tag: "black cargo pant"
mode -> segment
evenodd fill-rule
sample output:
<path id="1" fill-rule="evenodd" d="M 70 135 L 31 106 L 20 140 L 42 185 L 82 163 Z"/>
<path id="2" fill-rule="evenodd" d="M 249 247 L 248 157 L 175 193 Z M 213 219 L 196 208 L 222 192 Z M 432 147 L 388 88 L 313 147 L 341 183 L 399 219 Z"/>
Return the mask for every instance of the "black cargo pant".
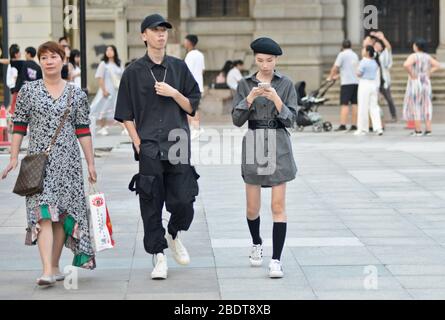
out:
<path id="1" fill-rule="evenodd" d="M 198 182 L 199 176 L 196 172 L 195 168 L 188 164 L 181 164 L 173 165 L 168 161 L 160 160 L 159 155 L 155 160 L 141 152 L 139 156 L 139 174 L 134 176 L 129 186 L 130 190 L 135 192 L 139 195 L 141 215 L 143 220 L 144 232 L 144 246 L 147 253 L 152 254 L 162 253 L 168 246 L 165 237 L 165 230 L 162 224 L 162 211 L 165 203 L 167 210 L 171 215 L 168 225 L 168 231 L 175 239 L 179 231 L 186 231 L 190 228 L 194 215 L 194 203 L 199 191 Z"/>

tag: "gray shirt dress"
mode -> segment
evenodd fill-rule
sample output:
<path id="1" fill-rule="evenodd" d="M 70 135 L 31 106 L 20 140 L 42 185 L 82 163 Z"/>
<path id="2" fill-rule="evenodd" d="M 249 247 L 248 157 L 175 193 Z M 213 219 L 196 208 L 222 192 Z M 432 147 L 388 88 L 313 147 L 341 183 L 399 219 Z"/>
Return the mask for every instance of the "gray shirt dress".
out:
<path id="1" fill-rule="evenodd" d="M 287 77 L 275 72 L 271 85 L 283 101 L 283 106 L 280 114 L 273 102 L 263 97 L 256 98 L 249 109 L 247 98 L 253 88 L 261 82 L 256 78 L 256 74 L 248 76 L 240 81 L 234 100 L 232 115 L 234 125 L 241 127 L 249 121 L 259 120 L 264 121 L 276 121 L 283 124 L 286 128 L 249 130 L 243 140 L 242 155 L 242 176 L 246 184 L 257 185 L 267 188 L 277 186 L 295 179 L 297 172 L 297 167 L 294 160 L 290 136 L 287 128 L 291 128 L 297 115 L 297 95 L 293 82 Z"/>

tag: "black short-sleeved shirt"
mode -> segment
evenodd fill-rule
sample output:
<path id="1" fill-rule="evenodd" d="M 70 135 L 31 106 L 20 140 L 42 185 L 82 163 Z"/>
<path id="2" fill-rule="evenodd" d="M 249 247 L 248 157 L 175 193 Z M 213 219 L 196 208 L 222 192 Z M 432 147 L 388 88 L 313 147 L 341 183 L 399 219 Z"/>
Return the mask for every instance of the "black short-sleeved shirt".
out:
<path id="1" fill-rule="evenodd" d="M 18 72 L 17 74 L 17 78 L 16 82 L 15 87 L 11 89 L 11 93 L 14 94 L 14 93 L 18 93 L 22 87 L 24 83 L 25 79 L 23 78 L 24 74 L 25 61 L 23 60 L 11 60 L 10 63 L 11 67 L 16 68 Z"/>
<path id="2" fill-rule="evenodd" d="M 161 64 L 156 64 L 146 55 L 130 65 L 125 71 L 121 79 L 116 108 L 115 119 L 120 122 L 129 121 L 134 121 L 139 136 L 142 142 L 144 153 L 154 159 L 159 155 L 162 160 L 168 160 L 168 154 L 170 147 L 174 145 L 176 141 L 169 141 L 169 133 L 176 129 L 183 129 L 187 136 L 189 148 L 188 152 L 190 156 L 190 131 L 186 112 L 178 105 L 174 99 L 157 95 L 154 88 L 155 84 L 151 70 L 158 82 L 162 82 L 166 71 L 166 83 L 178 90 L 189 100 L 193 109 L 191 116 L 196 114 L 201 96 L 199 86 L 184 61 L 167 55 Z"/>
<path id="3" fill-rule="evenodd" d="M 25 82 L 29 82 L 38 80 L 42 79 L 42 72 L 41 68 L 35 61 L 31 60 L 25 62 L 22 72 L 23 72 L 23 78 Z"/>

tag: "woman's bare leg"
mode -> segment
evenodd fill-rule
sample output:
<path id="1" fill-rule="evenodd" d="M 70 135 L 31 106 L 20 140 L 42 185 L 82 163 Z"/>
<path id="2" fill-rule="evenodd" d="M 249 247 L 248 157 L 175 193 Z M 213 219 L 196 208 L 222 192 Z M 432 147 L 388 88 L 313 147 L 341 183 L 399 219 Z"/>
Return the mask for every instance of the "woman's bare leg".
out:
<path id="1" fill-rule="evenodd" d="M 431 120 L 427 120 L 426 123 L 426 131 L 432 132 L 432 122 Z"/>
<path id="2" fill-rule="evenodd" d="M 250 220 L 255 220 L 260 216 L 261 202 L 261 186 L 252 185 L 246 184 L 246 191 L 247 213 L 247 218 Z"/>
<path id="3" fill-rule="evenodd" d="M 252 239 L 253 245 L 262 245 L 262 240 L 260 234 L 260 219 L 261 197 L 261 186 L 250 185 L 246 184 L 247 219 L 249 229 Z"/>
<path id="4" fill-rule="evenodd" d="M 287 222 L 287 218 L 285 205 L 286 197 L 286 184 L 282 184 L 280 185 L 272 188 L 272 205 L 273 221 L 276 223 L 283 223 Z"/>
<path id="5" fill-rule="evenodd" d="M 60 273 L 60 268 L 59 264 L 61 255 L 65 242 L 66 238 L 65 231 L 64 231 L 62 223 L 53 223 L 53 235 L 54 239 L 53 242 L 52 263 L 52 270 L 53 274 L 57 274 Z"/>
<path id="6" fill-rule="evenodd" d="M 48 220 L 41 220 L 39 223 L 40 227 L 40 231 L 38 235 L 38 245 L 41 259 L 43 267 L 43 276 L 53 276 L 52 269 L 52 263 L 53 241 L 53 234 L 52 221 Z"/>
<path id="7" fill-rule="evenodd" d="M 421 121 L 417 121 L 416 119 L 415 124 L 415 128 L 416 132 L 422 132 L 422 126 Z"/>

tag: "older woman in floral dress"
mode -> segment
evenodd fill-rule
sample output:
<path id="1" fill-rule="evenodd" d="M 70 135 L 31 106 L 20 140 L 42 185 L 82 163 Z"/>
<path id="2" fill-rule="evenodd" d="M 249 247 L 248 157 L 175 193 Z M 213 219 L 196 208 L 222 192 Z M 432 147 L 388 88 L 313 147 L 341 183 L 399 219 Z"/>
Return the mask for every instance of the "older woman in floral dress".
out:
<path id="1" fill-rule="evenodd" d="M 26 245 L 38 245 L 43 267 L 43 275 L 36 281 L 39 286 L 53 285 L 57 281 L 63 281 L 64 277 L 59 268 L 59 262 L 63 246 L 70 248 L 74 254 L 73 266 L 89 269 L 95 269 L 95 257 L 90 237 L 81 158 L 78 138 L 88 164 L 89 180 L 92 184 L 97 178 L 94 162 L 93 150 L 89 128 L 89 109 L 87 97 L 82 90 L 60 78 L 65 52 L 57 43 L 48 42 L 40 46 L 38 55 L 44 76 L 42 80 L 25 84 L 19 93 L 16 109 L 13 119 L 14 128 L 10 162 L 2 176 L 3 180 L 18 164 L 18 157 L 21 144 L 29 129 L 29 140 L 28 155 L 42 152 L 48 147 L 67 107 L 71 108 L 70 113 L 51 151 L 45 175 L 43 192 L 26 198 L 26 206 L 28 226 L 26 237 Z"/>

